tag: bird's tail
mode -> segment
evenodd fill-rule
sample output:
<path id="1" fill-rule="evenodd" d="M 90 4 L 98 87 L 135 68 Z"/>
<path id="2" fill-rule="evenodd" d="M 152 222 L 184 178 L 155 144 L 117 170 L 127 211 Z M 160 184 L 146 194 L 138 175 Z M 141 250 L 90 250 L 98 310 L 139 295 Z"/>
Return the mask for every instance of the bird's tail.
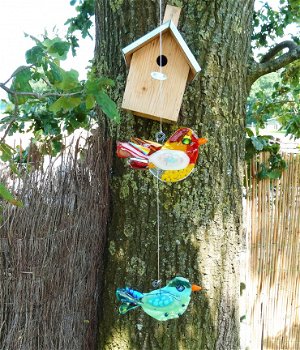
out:
<path id="1" fill-rule="evenodd" d="M 128 303 L 124 303 L 119 306 L 119 313 L 122 315 L 128 312 L 129 311 L 134 309 L 138 307 L 139 305 L 132 304 Z"/>
<path id="2" fill-rule="evenodd" d="M 131 158 L 131 157 L 144 159 L 148 159 L 148 155 L 150 151 L 144 147 L 133 142 L 117 142 L 117 156 L 120 158 Z"/>
<path id="3" fill-rule="evenodd" d="M 130 158 L 129 161 L 130 166 L 135 169 L 146 169 L 148 166 L 148 161 L 149 155 L 148 157 L 149 150 L 148 150 L 144 147 L 133 142 L 118 142 L 117 145 L 117 156 L 120 158 Z"/>
<path id="4" fill-rule="evenodd" d="M 130 310 L 134 309 L 141 305 L 141 300 L 144 294 L 137 291 L 127 287 L 125 288 L 120 288 L 116 290 L 116 296 L 118 300 L 122 302 L 122 303 L 119 308 L 119 312 L 120 314 L 124 314 Z"/>

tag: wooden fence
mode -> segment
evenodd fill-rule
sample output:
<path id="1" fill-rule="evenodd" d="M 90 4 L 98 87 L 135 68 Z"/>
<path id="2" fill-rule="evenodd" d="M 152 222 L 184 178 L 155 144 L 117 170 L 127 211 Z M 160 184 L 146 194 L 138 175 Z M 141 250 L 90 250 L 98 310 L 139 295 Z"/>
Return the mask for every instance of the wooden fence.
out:
<path id="1" fill-rule="evenodd" d="M 296 350 L 300 349 L 300 223 L 300 155 L 284 155 L 288 167 L 280 179 L 258 181 L 255 176 L 259 164 L 268 160 L 268 155 L 264 154 L 252 162 L 246 178 L 247 250 L 247 276 L 246 287 L 248 303 L 246 316 L 249 329 L 249 350 L 270 349 L 281 350 L 285 349 Z"/>
<path id="2" fill-rule="evenodd" d="M 82 150 L 82 157 L 79 157 L 79 139 L 59 157 L 52 159 L 46 168 L 40 166 L 35 169 L 32 162 L 31 171 L 20 168 L 24 173 L 21 179 L 7 176 L 0 170 L 0 180 L 9 183 L 12 187 L 12 191 L 24 204 L 24 208 L 18 208 L 0 200 L 0 266 L 0 350 L 95 350 L 98 336 L 98 307 L 102 268 L 102 254 L 105 241 L 105 224 L 107 216 L 108 186 L 102 179 L 107 179 L 106 158 L 111 155 L 111 149 L 103 150 L 99 135 L 95 133 L 94 137 L 90 137 Z"/>

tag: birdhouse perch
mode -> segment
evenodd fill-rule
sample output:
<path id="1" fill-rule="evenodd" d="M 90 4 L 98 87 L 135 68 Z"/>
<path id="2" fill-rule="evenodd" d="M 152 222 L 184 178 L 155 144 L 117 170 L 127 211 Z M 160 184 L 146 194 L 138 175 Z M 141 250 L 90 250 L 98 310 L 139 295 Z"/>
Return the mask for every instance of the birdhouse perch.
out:
<path id="1" fill-rule="evenodd" d="M 193 80 L 201 68 L 176 27 L 178 22 L 181 9 L 173 6 L 167 5 L 164 18 L 162 25 L 126 47 L 122 50 L 126 63 L 130 67 L 122 104 L 123 109 L 131 111 L 136 115 L 147 118 L 172 122 L 177 121 L 187 81 Z"/>

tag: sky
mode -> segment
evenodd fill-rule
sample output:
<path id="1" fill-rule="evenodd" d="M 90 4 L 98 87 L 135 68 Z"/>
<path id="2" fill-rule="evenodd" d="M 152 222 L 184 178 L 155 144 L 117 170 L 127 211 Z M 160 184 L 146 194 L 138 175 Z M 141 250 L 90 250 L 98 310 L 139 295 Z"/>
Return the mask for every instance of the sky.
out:
<path id="1" fill-rule="evenodd" d="M 25 38 L 24 33 L 27 33 L 37 37 L 42 34 L 47 30 L 50 37 L 52 33 L 54 38 L 53 27 L 63 37 L 67 28 L 64 24 L 67 19 L 76 15 L 75 7 L 70 5 L 70 0 L 0 0 L 0 82 L 5 82 L 18 67 L 26 64 L 25 57 L 25 52 L 33 46 L 34 42 L 29 38 Z M 73 58 L 70 52 L 67 61 L 62 62 L 63 69 L 76 69 L 80 75 L 80 79 L 84 79 L 86 75 L 85 67 L 89 64 L 88 61 L 93 58 L 94 45 L 94 41 L 88 38 L 80 41 L 80 47 L 77 51 L 77 56 Z M 271 0 L 270 3 L 275 9 L 280 0 Z M 6 96 L 5 92 L 0 89 L 0 99 Z M 256 0 L 256 7 L 260 7 L 262 0 Z M 285 41 L 288 37 L 280 39 Z M 292 33 L 294 28 L 292 27 Z"/>
<path id="2" fill-rule="evenodd" d="M 19 65 L 26 65 L 25 56 L 25 51 L 34 46 L 34 42 L 29 38 L 24 38 L 24 33 L 39 37 L 46 29 L 50 38 L 53 31 L 54 26 L 56 26 L 56 30 L 62 37 L 66 32 L 67 27 L 63 25 L 67 19 L 76 15 L 75 6 L 71 6 L 69 0 L 0 0 L 0 82 L 6 81 Z M 79 71 L 81 80 L 85 78 L 85 68 L 88 64 L 88 61 L 93 58 L 94 44 L 93 40 L 88 38 L 80 41 L 80 49 L 77 50 L 77 55 L 74 59 L 70 52 L 67 61 L 62 64 L 63 69 L 75 69 Z M 5 96 L 5 93 L 0 92 L 0 97 Z"/>
<path id="3" fill-rule="evenodd" d="M 22 65 L 26 65 L 25 56 L 25 52 L 33 46 L 34 42 L 29 38 L 25 38 L 24 33 L 38 37 L 47 30 L 49 37 L 53 32 L 54 26 L 61 37 L 66 33 L 67 27 L 63 25 L 67 19 L 76 15 L 75 7 L 70 5 L 70 0 L 0 0 L 0 82 L 5 82 L 18 67 Z M 62 62 L 63 69 L 76 69 L 80 75 L 80 79 L 84 79 L 86 75 L 85 67 L 89 64 L 89 60 L 93 58 L 94 46 L 94 41 L 88 38 L 84 40 L 80 40 L 80 46 L 77 52 L 77 56 L 73 58 L 70 52 L 67 61 Z M 276 8 L 280 0 L 270 0 L 269 3 Z M 7 98 L 6 93 L 0 88 L 0 98 Z M 256 6 L 261 6 L 261 0 L 256 0 Z M 291 31 L 293 32 L 293 26 Z"/>

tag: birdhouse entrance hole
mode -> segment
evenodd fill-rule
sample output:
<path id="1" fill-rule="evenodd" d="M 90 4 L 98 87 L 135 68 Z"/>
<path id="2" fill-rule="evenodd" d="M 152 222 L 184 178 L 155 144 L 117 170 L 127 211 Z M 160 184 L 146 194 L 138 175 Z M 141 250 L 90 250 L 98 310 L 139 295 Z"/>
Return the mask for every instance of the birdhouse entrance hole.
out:
<path id="1" fill-rule="evenodd" d="M 157 57 L 156 61 L 158 65 L 158 66 L 162 67 L 166 66 L 166 65 L 168 61 L 167 57 L 163 55 L 161 55 Z"/>

